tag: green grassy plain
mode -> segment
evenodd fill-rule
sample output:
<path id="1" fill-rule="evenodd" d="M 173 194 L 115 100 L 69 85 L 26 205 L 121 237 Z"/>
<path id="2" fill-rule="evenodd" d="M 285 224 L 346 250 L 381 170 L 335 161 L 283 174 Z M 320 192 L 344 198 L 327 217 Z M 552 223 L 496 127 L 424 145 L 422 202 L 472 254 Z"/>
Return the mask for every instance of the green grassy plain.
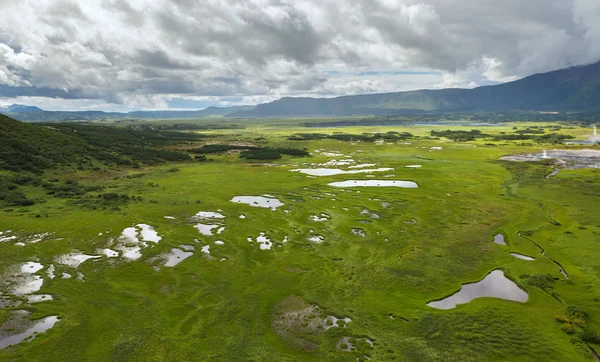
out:
<path id="1" fill-rule="evenodd" d="M 38 261 L 46 267 L 55 264 L 57 274 L 76 270 L 56 263 L 54 257 L 76 250 L 93 255 L 133 224 L 144 223 L 154 226 L 163 239 L 133 262 L 104 258 L 79 265 L 86 281 L 45 278 L 41 293 L 53 294 L 54 300 L 25 307 L 37 318 L 57 314 L 61 319 L 54 328 L 32 340 L 0 351 L 0 359 L 15 361 L 350 361 L 370 359 L 374 361 L 593 361 L 590 351 L 575 335 L 564 334 L 555 318 L 568 305 L 578 305 L 588 312 L 587 328 L 600 331 L 600 169 L 561 170 L 557 176 L 545 179 L 554 167 L 540 163 L 513 163 L 498 160 L 501 156 L 559 148 L 583 148 L 578 146 L 542 145 L 520 141 L 491 142 L 482 140 L 461 143 L 447 140 L 419 139 L 383 144 L 329 140 L 287 141 L 292 133 L 353 133 L 398 131 L 427 137 L 430 130 L 481 130 L 487 133 L 507 132 L 539 124 L 514 123 L 490 127 L 462 126 L 303 128 L 297 121 L 284 126 L 284 120 L 248 123 L 244 129 L 210 130 L 201 133 L 218 135 L 218 142 L 246 142 L 264 146 L 336 151 L 356 161 L 396 169 L 390 172 L 375 173 L 377 179 L 416 181 L 418 189 L 382 188 L 332 188 L 327 183 L 349 179 L 370 180 L 366 173 L 312 178 L 289 170 L 333 159 L 318 153 L 299 158 L 286 157 L 269 163 L 249 162 L 235 154 L 211 155 L 212 161 L 173 163 L 140 169 L 110 168 L 99 171 L 46 171 L 57 177 L 69 177 L 119 193 L 142 196 L 143 201 L 129 203 L 116 209 L 88 209 L 64 199 L 48 197 L 46 202 L 26 207 L 5 207 L 0 213 L 0 231 L 9 229 L 21 236 L 45 232 L 53 233 L 46 241 L 21 247 L 0 242 L 0 269 L 28 261 Z M 296 336 L 317 346 L 312 351 L 279 334 L 274 322 L 290 296 L 295 296 L 333 316 L 353 319 L 345 326 Z M 425 304 L 456 292 L 463 283 L 478 281 L 494 269 L 500 269 L 530 295 L 526 304 L 484 297 L 450 310 L 435 310 Z M 201 236 L 188 219 L 199 211 L 218 211 L 226 216 L 222 235 Z M 173 268 L 153 269 L 152 258 L 182 244 L 195 245 L 196 253 Z M 236 195 L 274 195 L 286 205 L 275 211 L 229 202 Z M 527 282 L 525 275 L 550 273 L 554 280 L 546 291 Z M 358 341 L 354 352 L 339 351 L 336 346 L 343 336 L 374 341 L 373 346 Z M 271 250 L 261 250 L 246 240 L 263 232 L 275 243 Z M 570 276 L 568 281 L 530 240 L 543 247 L 547 255 L 561 264 Z M 31 197 L 46 197 L 41 189 L 30 186 L 22 188 Z M 508 246 L 495 245 L 491 240 L 496 233 L 504 233 Z M 510 256 L 510 251 L 533 256 L 536 261 L 524 261 Z M 560 130 L 580 137 L 590 132 L 585 128 Z M 318 245 L 307 240 L 313 233 L 324 236 L 325 242 Z M 309 218 L 324 212 L 331 218 L 317 223 Z M 366 238 L 351 234 L 352 227 L 365 230 Z M 200 252 L 200 246 L 210 244 L 211 258 Z M 8 309 L 0 309 L 0 321 L 8 316 Z M 378 219 L 360 214 L 366 208 Z M 421 169 L 403 168 L 417 163 Z"/>

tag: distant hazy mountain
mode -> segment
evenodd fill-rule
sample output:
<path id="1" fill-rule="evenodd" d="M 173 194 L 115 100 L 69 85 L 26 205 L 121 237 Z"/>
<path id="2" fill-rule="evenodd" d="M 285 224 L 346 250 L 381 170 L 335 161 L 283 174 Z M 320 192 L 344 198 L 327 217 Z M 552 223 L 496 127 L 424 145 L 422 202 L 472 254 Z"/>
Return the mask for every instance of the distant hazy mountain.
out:
<path id="1" fill-rule="evenodd" d="M 397 115 L 428 112 L 434 113 L 504 111 L 577 111 L 600 112 L 600 62 L 590 65 L 573 67 L 546 73 L 533 75 L 517 81 L 491 86 L 485 86 L 472 89 L 419 90 L 403 92 L 348 96 L 333 98 L 283 98 L 270 103 L 253 106 L 223 107 L 225 108 L 211 107 L 203 110 L 183 111 L 139 111 L 124 113 L 93 111 L 53 112 L 30 106 L 12 105 L 0 111 L 16 119 L 24 121 L 63 121 L 117 119 L 154 119 L 199 118 L 212 116 L 257 118 L 262 117 L 377 115 Z"/>
<path id="2" fill-rule="evenodd" d="M 14 104 L 4 108 L 0 107 L 0 112 L 3 113 L 28 113 L 43 112 L 43 110 L 37 107 L 33 106 L 29 106 L 17 104 Z"/>
<path id="3" fill-rule="evenodd" d="M 338 116 L 361 115 L 394 115 L 415 112 L 458 112 L 524 110 L 533 111 L 569 111 L 600 110 L 600 62 L 591 65 L 574 67 L 546 73 L 533 75 L 517 81 L 491 86 L 485 86 L 472 89 L 458 89 L 424 90 L 390 93 L 338 97 L 329 99 L 301 98 L 284 98 L 270 103 L 258 105 L 253 110 L 239 111 L 229 116 L 238 117 L 275 117 L 298 116 Z"/>
<path id="4" fill-rule="evenodd" d="M 240 111 L 250 110 L 254 106 L 214 107 L 210 107 L 203 110 L 181 111 L 135 111 L 126 113 L 95 111 L 46 111 L 34 106 L 27 106 L 14 104 L 5 108 L 0 108 L 0 112 L 18 120 L 25 121 L 85 121 L 109 119 L 188 119 L 208 117 L 214 116 L 219 117 Z"/>

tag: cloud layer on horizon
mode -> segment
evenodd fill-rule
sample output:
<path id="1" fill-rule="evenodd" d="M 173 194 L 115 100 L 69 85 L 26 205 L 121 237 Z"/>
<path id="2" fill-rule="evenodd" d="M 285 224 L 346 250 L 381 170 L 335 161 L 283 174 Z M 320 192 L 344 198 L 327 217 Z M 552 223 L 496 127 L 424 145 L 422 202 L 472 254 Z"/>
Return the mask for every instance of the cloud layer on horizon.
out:
<path id="1" fill-rule="evenodd" d="M 600 56 L 600 3 L 596 0 L 468 0 L 244 0 L 126 0 L 3 0 L 0 9 L 7 21 L 0 25 L 0 96 L 5 102 L 19 100 L 51 108 L 166 108 L 171 104 L 252 104 L 276 99 L 283 96 L 331 96 L 428 88 L 469 87 L 511 80 L 531 74 L 597 61 Z"/>

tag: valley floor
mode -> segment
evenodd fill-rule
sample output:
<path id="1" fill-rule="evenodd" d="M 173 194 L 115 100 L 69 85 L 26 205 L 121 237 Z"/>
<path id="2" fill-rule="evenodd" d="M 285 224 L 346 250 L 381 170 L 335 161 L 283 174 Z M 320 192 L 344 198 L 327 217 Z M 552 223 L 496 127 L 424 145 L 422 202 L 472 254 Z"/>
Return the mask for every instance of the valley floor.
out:
<path id="1" fill-rule="evenodd" d="M 245 130 L 222 130 L 227 142 L 266 143 L 275 147 L 307 148 L 310 157 L 285 156 L 277 161 L 250 162 L 231 152 L 211 157 L 213 161 L 172 163 L 148 168 L 74 172 L 70 177 L 118 194 L 135 195 L 137 199 L 104 209 L 92 199 L 76 202 L 52 197 L 29 207 L 4 207 L 0 212 L 1 322 L 0 339 L 35 325 L 34 320 L 57 316 L 52 328 L 23 343 L 0 350 L 0 359 L 15 361 L 243 361 L 507 361 L 593 361 L 588 345 L 600 350 L 589 335 L 600 330 L 600 169 L 565 169 L 546 179 L 555 168 L 547 162 L 513 162 L 499 159 L 504 156 L 565 147 L 516 142 L 453 142 L 443 138 L 384 142 L 357 142 L 328 139 L 291 141 L 286 138 L 301 128 L 256 127 Z M 480 281 L 497 269 L 526 294 L 526 302 L 481 297 L 445 311 L 426 305 L 460 291 L 462 284 Z M 426 137 L 431 127 L 357 127 L 342 130 L 349 133 L 403 131 Z M 419 187 L 338 187 L 333 183 L 347 181 L 409 181 Z M 297 170 L 322 168 L 347 171 L 323 177 Z M 46 197 L 38 187 L 24 186 L 29 195 Z M 50 295 L 52 300 L 32 303 L 30 297 L 38 294 Z M 510 131 L 513 124 L 494 127 L 494 132 Z M 506 245 L 493 243 L 497 234 L 503 234 Z M 311 132 L 332 133 L 341 129 L 316 129 Z M 510 253 L 528 256 L 536 260 L 521 260 Z M 12 326 L 9 322 L 23 318 L 22 325 Z"/>

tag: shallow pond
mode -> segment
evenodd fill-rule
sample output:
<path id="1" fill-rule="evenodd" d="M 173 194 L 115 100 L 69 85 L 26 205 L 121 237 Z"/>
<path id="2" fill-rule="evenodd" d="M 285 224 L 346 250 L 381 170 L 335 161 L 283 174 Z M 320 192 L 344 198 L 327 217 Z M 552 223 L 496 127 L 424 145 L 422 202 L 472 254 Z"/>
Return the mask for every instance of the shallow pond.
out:
<path id="1" fill-rule="evenodd" d="M 225 216 L 217 212 L 207 212 L 201 211 L 194 215 L 193 218 L 202 219 L 220 219 L 225 218 Z"/>
<path id="2" fill-rule="evenodd" d="M 347 171 L 339 169 L 321 168 L 314 169 L 295 169 L 290 171 L 294 172 L 298 172 L 312 176 L 331 176 L 343 174 L 356 174 L 363 173 L 382 172 L 391 171 L 394 169 L 392 168 L 364 169 L 350 170 Z"/>
<path id="3" fill-rule="evenodd" d="M 351 231 L 352 234 L 355 235 L 359 236 L 363 238 L 367 237 L 366 236 L 366 234 L 363 229 L 352 228 Z"/>
<path id="4" fill-rule="evenodd" d="M 231 199 L 230 202 L 241 203 L 246 204 L 254 207 L 269 208 L 274 211 L 285 204 L 276 198 L 270 198 L 262 196 L 238 196 Z"/>
<path id="5" fill-rule="evenodd" d="M 35 295 L 31 295 L 27 296 L 28 302 L 28 303 L 33 304 L 31 303 L 36 303 L 53 300 L 53 296 L 49 294 L 33 294 Z"/>
<path id="6" fill-rule="evenodd" d="M 43 284 L 43 280 L 41 276 L 30 274 L 25 274 L 27 275 L 18 276 L 11 278 L 13 283 L 9 289 L 12 294 L 19 296 L 24 296 L 36 292 L 40 290 Z"/>
<path id="7" fill-rule="evenodd" d="M 413 188 L 418 188 L 418 186 L 415 182 L 409 181 L 402 181 L 380 180 L 346 180 L 348 181 L 337 182 L 333 182 L 328 184 L 329 186 L 340 187 L 390 187 Z"/>
<path id="8" fill-rule="evenodd" d="M 141 232 L 140 233 L 143 241 L 149 241 L 157 243 L 163 238 L 153 229 L 155 228 L 151 226 L 146 224 L 138 224 L 137 226 L 141 228 Z"/>
<path id="9" fill-rule="evenodd" d="M 219 227 L 221 225 L 211 225 L 199 223 L 193 226 L 203 235 L 208 236 L 213 236 L 212 229 Z"/>
<path id="10" fill-rule="evenodd" d="M 33 321 L 29 320 L 30 313 L 25 311 L 12 311 L 10 317 L 2 326 L 0 333 L 0 349 L 17 344 L 31 337 L 33 337 L 38 333 L 42 333 L 53 327 L 59 320 L 57 316 L 50 316 L 39 320 Z"/>
<path id="11" fill-rule="evenodd" d="M 273 244 L 269 238 L 270 237 L 268 237 L 264 235 L 266 234 L 261 232 L 259 236 L 256 239 L 256 240 L 260 245 L 260 249 L 263 250 L 270 250 Z"/>
<path id="12" fill-rule="evenodd" d="M 536 259 L 522 254 L 510 252 L 512 253 L 509 254 L 519 259 L 529 261 L 533 261 Z"/>
<path id="13" fill-rule="evenodd" d="M 505 277 L 502 270 L 495 270 L 490 273 L 481 281 L 474 283 L 464 284 L 458 292 L 444 299 L 428 303 L 427 305 L 434 308 L 446 310 L 455 308 L 459 304 L 465 304 L 477 298 L 485 297 L 489 297 L 514 301 L 519 302 L 526 302 L 528 299 L 528 294 L 522 290 L 512 281 Z"/>
<path id="14" fill-rule="evenodd" d="M 72 254 L 67 254 L 56 257 L 55 259 L 57 263 L 68 266 L 73 268 L 77 268 L 81 264 L 87 260 L 92 259 L 100 258 L 102 256 L 96 256 L 79 253 L 70 253 Z"/>
<path id="15" fill-rule="evenodd" d="M 116 251 L 112 250 L 108 248 L 104 248 L 106 249 L 98 249 L 98 251 L 97 252 L 104 255 L 108 258 L 112 258 L 120 256 L 118 255 L 120 254 Z"/>
<path id="16" fill-rule="evenodd" d="M 507 245 L 506 241 L 505 243 L 505 238 L 503 234 L 499 233 L 494 236 L 493 242 L 499 245 Z"/>
<path id="17" fill-rule="evenodd" d="M 317 222 L 321 222 L 328 221 L 330 218 L 330 216 L 322 213 L 323 214 L 317 215 L 311 215 L 310 219 L 313 221 Z"/>
<path id="18" fill-rule="evenodd" d="M 325 239 L 322 235 L 311 235 L 308 239 L 308 241 L 318 244 L 322 243 L 326 240 Z"/>
<path id="19" fill-rule="evenodd" d="M 43 269 L 43 265 L 39 263 L 35 262 L 25 262 L 21 267 L 21 272 L 24 273 L 31 273 L 31 274 L 35 273 L 40 270 Z"/>
<path id="20" fill-rule="evenodd" d="M 127 259 L 132 260 L 136 260 L 140 258 L 142 256 L 141 251 L 141 247 L 139 246 L 128 247 L 126 246 L 121 246 L 120 245 L 119 250 L 121 250 L 123 254 L 122 256 Z"/>
<path id="21" fill-rule="evenodd" d="M 55 278 L 55 267 L 54 265 L 50 265 L 46 271 L 47 275 L 51 280 Z"/>
<path id="22" fill-rule="evenodd" d="M 180 263 L 180 262 L 193 255 L 195 253 L 191 252 L 187 252 L 177 248 L 173 248 L 170 253 L 164 255 L 166 261 L 164 265 L 164 266 L 169 267 L 173 267 Z"/>

